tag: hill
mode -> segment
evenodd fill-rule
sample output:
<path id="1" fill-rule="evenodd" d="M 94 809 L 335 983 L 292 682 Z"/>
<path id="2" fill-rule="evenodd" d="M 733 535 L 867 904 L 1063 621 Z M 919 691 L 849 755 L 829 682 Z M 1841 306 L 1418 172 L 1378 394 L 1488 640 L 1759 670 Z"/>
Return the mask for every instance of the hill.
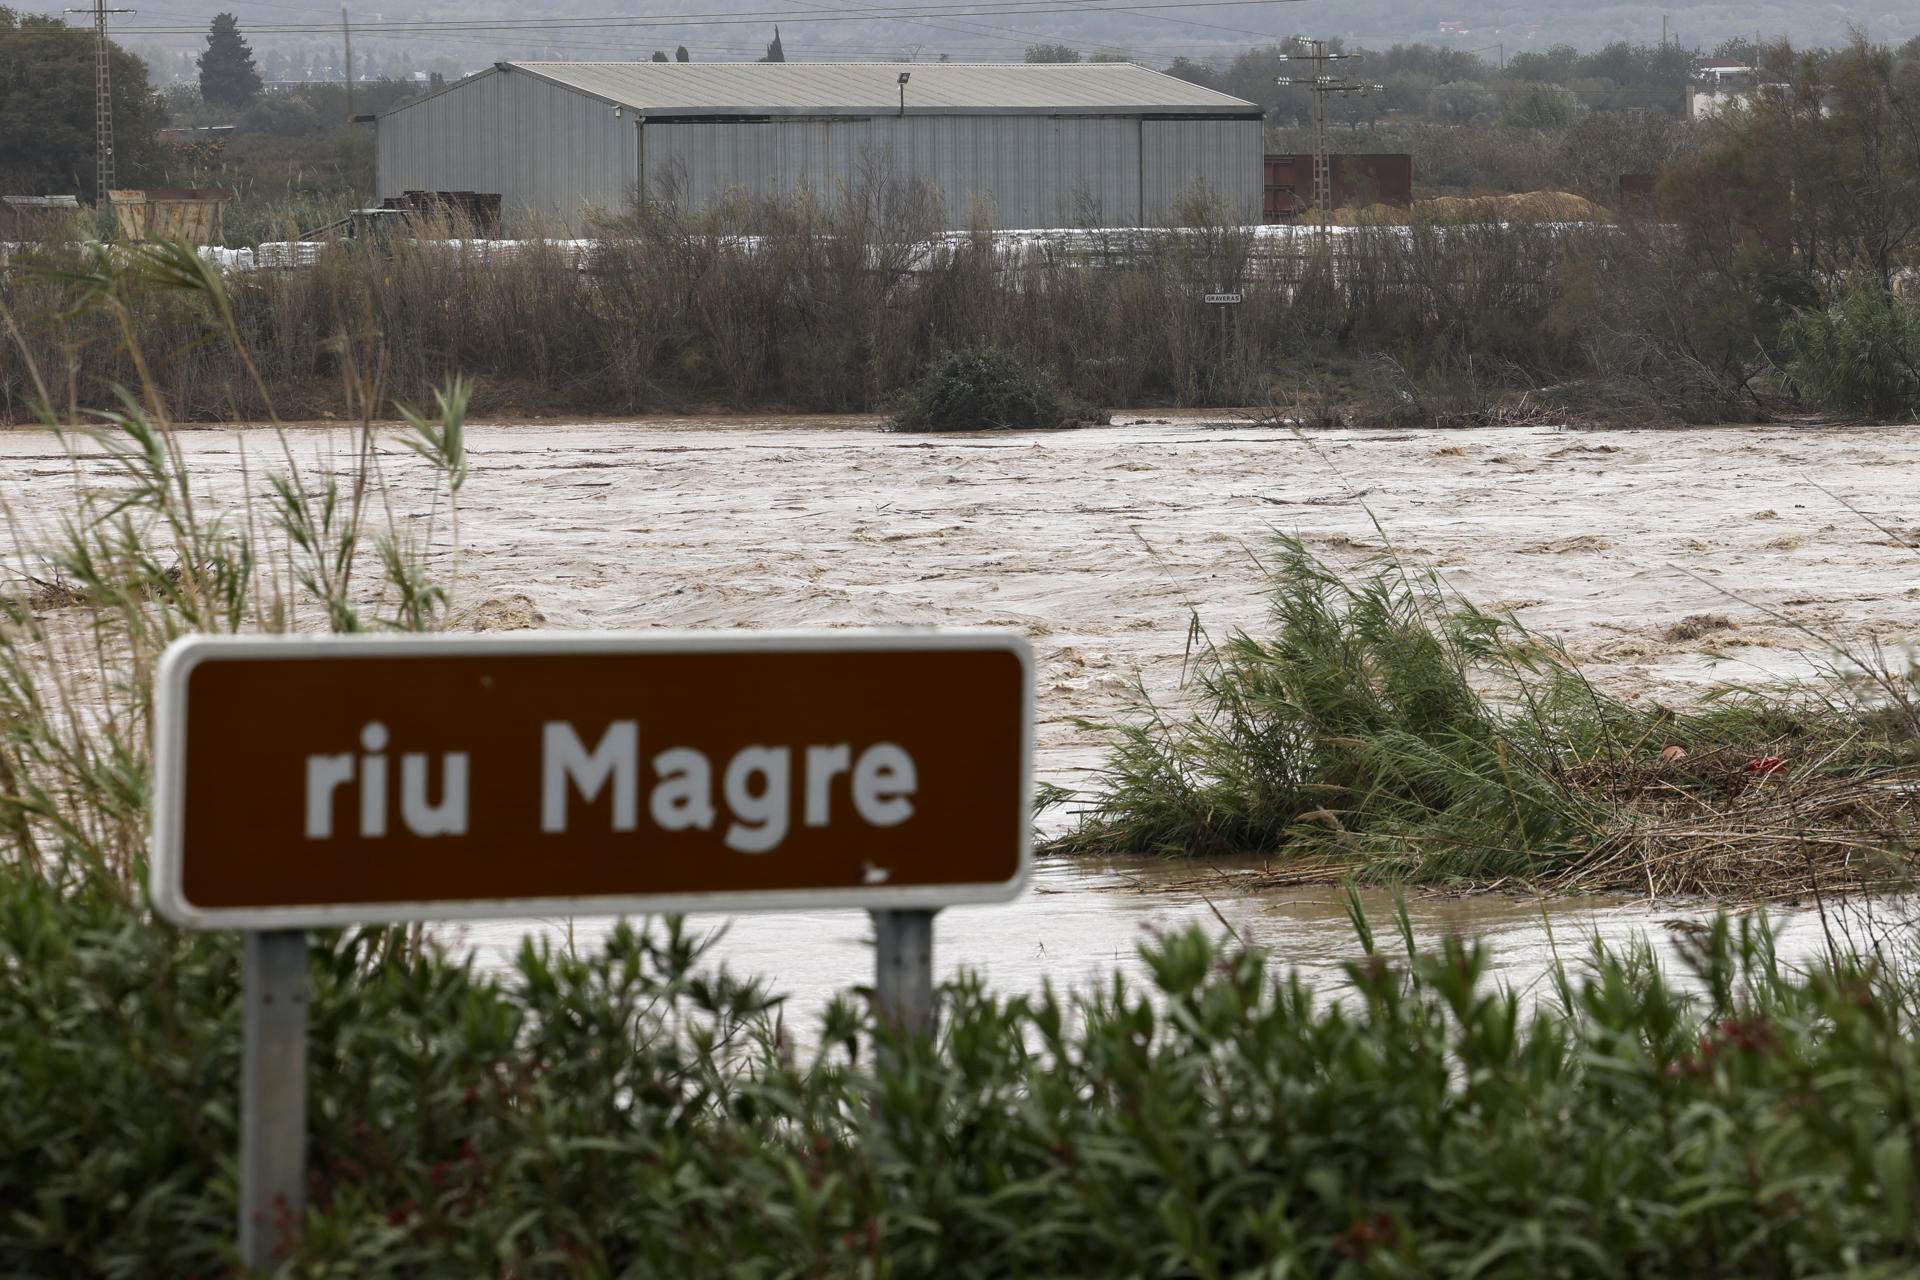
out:
<path id="1" fill-rule="evenodd" d="M 1336 37 L 1370 47 L 1417 41 L 1508 56 L 1565 44 L 1588 50 L 1618 41 L 1656 45 L 1663 36 L 1705 51 L 1730 38 L 1784 38 L 1806 45 L 1838 45 L 1857 27 L 1877 41 L 1897 44 L 1920 35 L 1920 2 L 1871 0 L 1806 4 L 1676 0 L 1669 4 L 1571 0 L 1301 0 L 1268 4 L 1183 0 L 1152 10 L 1114 7 L 1132 0 L 1035 0 L 1020 9 L 1008 0 L 958 0 L 948 7 L 910 0 L 886 12 L 871 0 L 811 4 L 804 0 L 662 0 L 641 16 L 589 23 L 624 11 L 610 0 L 550 0 L 536 9 L 504 0 L 455 5 L 442 0 L 381 0 L 377 9 L 362 0 L 353 15 L 356 66 L 364 75 L 428 70 L 457 75 L 509 57 L 643 58 L 684 45 L 695 60 L 741 60 L 762 55 L 777 22 L 789 60 L 1018 60 L 1029 44 L 1064 44 L 1090 55 L 1098 51 L 1159 67 L 1180 56 L 1197 61 L 1229 58 L 1245 49 L 1296 34 Z M 339 77 L 341 61 L 338 10 L 289 0 L 204 0 L 167 9 L 167 16 L 122 19 L 123 41 L 154 61 L 158 79 L 190 75 L 192 54 L 204 47 L 198 34 L 217 10 L 237 13 L 271 80 Z"/>

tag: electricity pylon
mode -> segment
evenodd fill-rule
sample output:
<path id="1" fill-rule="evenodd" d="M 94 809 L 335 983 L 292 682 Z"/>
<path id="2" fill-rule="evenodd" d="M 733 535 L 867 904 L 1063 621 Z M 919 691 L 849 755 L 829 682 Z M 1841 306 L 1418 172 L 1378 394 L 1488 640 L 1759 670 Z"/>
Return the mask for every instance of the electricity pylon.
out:
<path id="1" fill-rule="evenodd" d="M 1282 55 L 1280 61 L 1312 63 L 1314 73 L 1310 78 L 1288 77 L 1276 81 L 1281 86 L 1306 87 L 1313 93 L 1313 181 L 1316 207 L 1322 229 L 1328 225 L 1332 208 L 1328 122 L 1328 103 L 1333 96 L 1382 90 L 1383 86 L 1334 76 L 1327 71 L 1330 64 L 1342 61 L 1358 61 L 1359 54 L 1329 52 L 1327 40 L 1299 39 L 1302 52 L 1292 55 Z"/>
<path id="2" fill-rule="evenodd" d="M 90 13 L 94 16 L 95 34 L 96 148 L 96 204 L 106 204 L 115 181 L 110 62 L 110 45 L 108 37 L 107 19 L 109 14 L 130 14 L 137 11 L 129 8 L 106 8 L 104 0 L 96 0 L 91 9 L 68 9 L 67 13 Z"/>

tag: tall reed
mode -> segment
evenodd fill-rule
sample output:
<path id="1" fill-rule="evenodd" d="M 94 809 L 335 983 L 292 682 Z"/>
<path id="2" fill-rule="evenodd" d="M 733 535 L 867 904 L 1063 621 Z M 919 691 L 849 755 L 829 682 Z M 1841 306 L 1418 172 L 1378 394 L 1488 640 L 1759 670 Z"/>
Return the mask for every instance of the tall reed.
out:
<path id="1" fill-rule="evenodd" d="M 356 368 L 377 367 L 394 393 L 419 401 L 457 370 L 476 381 L 476 412 L 621 413 L 728 410 L 877 411 L 950 350 L 1011 350 L 1072 397 L 1112 405 L 1258 406 L 1286 402 L 1314 362 L 1387 360 L 1406 386 L 1348 385 L 1348 399 L 1397 405 L 1424 387 L 1450 385 L 1468 409 L 1508 394 L 1619 376 L 1605 339 L 1627 307 L 1610 301 L 1667 274 L 1664 245 L 1611 233 L 1531 225 L 1368 227 L 1324 239 L 1307 230 L 1279 237 L 1232 225 L 1198 193 L 1181 229 L 1075 233 L 1029 241 L 945 232 L 928 195 L 886 191 L 735 203 L 697 213 L 657 204 L 603 229 L 591 245 L 540 236 L 494 245 L 401 236 L 327 247 L 315 266 L 237 272 L 226 281 L 234 327 L 259 369 L 257 382 L 227 343 L 209 343 L 195 304 L 168 291 L 129 290 L 124 301 L 153 357 L 149 372 L 180 419 L 314 418 L 329 412 Z M 112 385 L 137 381 L 132 352 L 100 311 L 75 308 L 74 277 L 91 269 L 71 254 L 50 272 L 0 274 L 0 289 L 31 362 L 46 371 L 62 413 L 110 399 Z M 32 418 L 34 393 L 20 361 L 0 361 L 0 418 Z M 1647 402 L 1670 400 L 1654 366 L 1640 361 Z M 1213 294 L 1239 294 L 1239 305 L 1207 304 Z"/>
<path id="2" fill-rule="evenodd" d="M 381 363 L 347 346 L 340 356 L 358 423 L 347 426 L 347 448 L 332 462 L 310 459 L 279 431 L 269 434 L 262 481 L 237 494 L 207 487 L 174 424 L 179 391 L 174 359 L 154 350 L 147 323 L 155 307 L 197 327 L 203 345 L 226 349 L 235 396 L 275 411 L 270 368 L 257 365 L 244 337 L 246 321 L 218 272 L 185 244 L 162 242 L 70 264 L 58 284 L 81 309 L 71 317 L 112 342 L 138 381 L 111 389 L 110 408 L 74 408 L 81 380 L 73 370 L 43 369 L 12 308 L 0 314 L 19 351 L 26 396 L 41 426 L 57 430 L 75 458 L 74 502 L 57 529 L 28 526 L 6 509 L 13 544 L 0 594 L 0 863 L 33 867 L 46 874 L 103 874 L 131 891 L 142 870 L 149 769 L 153 671 L 165 646 L 186 633 L 418 630 L 434 627 L 448 599 L 429 569 L 457 528 L 450 519 L 465 469 L 462 429 L 469 391 L 456 379 L 438 394 L 431 415 L 406 411 L 405 435 L 433 473 L 424 520 L 408 521 L 389 499 L 372 416 L 388 406 Z M 272 733 L 274 709 L 262 708 L 261 734 Z M 95 466 L 105 466 L 105 484 L 82 481 Z"/>

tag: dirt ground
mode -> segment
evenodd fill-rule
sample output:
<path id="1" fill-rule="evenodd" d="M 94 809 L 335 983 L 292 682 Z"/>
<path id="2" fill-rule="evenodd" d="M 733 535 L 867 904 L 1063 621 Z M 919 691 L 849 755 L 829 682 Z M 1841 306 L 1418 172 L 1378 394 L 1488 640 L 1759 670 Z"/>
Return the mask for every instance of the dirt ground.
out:
<path id="1" fill-rule="evenodd" d="M 1920 636 L 1920 432 L 1899 428 L 1737 428 L 1658 432 L 1565 432 L 1548 429 L 1308 434 L 1199 417 L 1154 417 L 1099 430 L 930 438 L 885 434 L 863 420 L 688 421 L 472 426 L 455 591 L 455 625 L 469 629 L 940 626 L 1012 627 L 1029 637 L 1038 658 L 1041 775 L 1067 782 L 1098 760 L 1098 741 L 1071 721 L 1122 713 L 1136 678 L 1162 696 L 1180 680 L 1190 609 L 1214 635 L 1262 624 L 1261 558 L 1275 533 L 1293 533 L 1330 561 L 1354 565 L 1392 545 L 1407 564 L 1436 568 L 1454 590 L 1563 640 L 1598 682 L 1629 695 L 1671 696 L 1706 679 L 1761 680 L 1811 669 L 1826 638 L 1899 647 Z M 98 461 L 72 464 L 55 436 L 27 430 L 0 434 L 0 489 L 18 523 L 43 528 L 70 507 L 74 485 L 108 477 Z M 268 432 L 199 430 L 180 437 L 219 497 L 234 501 L 243 462 L 257 483 L 279 454 Z M 389 434 L 382 466 L 398 513 L 417 507 L 422 468 Z M 289 432 L 296 455 L 321 460 L 351 449 L 345 429 Z"/>

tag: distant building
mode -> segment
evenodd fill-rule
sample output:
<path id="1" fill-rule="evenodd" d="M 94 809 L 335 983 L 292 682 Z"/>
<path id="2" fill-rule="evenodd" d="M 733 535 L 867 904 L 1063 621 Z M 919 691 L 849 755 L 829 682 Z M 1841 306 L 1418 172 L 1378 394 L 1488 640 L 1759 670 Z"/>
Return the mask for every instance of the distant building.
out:
<path id="1" fill-rule="evenodd" d="M 1790 86 L 1763 78 L 1763 73 L 1755 67 L 1731 61 L 1708 61 L 1696 65 L 1693 77 L 1687 88 L 1687 115 L 1693 119 L 1707 119 L 1719 114 L 1729 105 L 1761 92 L 1786 92 Z"/>
<path id="2" fill-rule="evenodd" d="M 383 113 L 377 120 L 378 193 L 383 199 L 409 190 L 498 193 L 509 224 L 531 214 L 576 227 L 589 207 L 618 213 L 644 198 L 701 208 L 730 193 L 782 197 L 807 189 L 829 200 L 849 186 L 875 181 L 924 182 L 941 196 L 948 228 L 963 228 L 979 210 L 1001 228 L 1169 224 L 1185 196 L 1201 187 L 1223 200 L 1230 216 L 1247 225 L 1262 220 L 1264 120 L 1258 105 L 1131 64 L 505 62 Z"/>

